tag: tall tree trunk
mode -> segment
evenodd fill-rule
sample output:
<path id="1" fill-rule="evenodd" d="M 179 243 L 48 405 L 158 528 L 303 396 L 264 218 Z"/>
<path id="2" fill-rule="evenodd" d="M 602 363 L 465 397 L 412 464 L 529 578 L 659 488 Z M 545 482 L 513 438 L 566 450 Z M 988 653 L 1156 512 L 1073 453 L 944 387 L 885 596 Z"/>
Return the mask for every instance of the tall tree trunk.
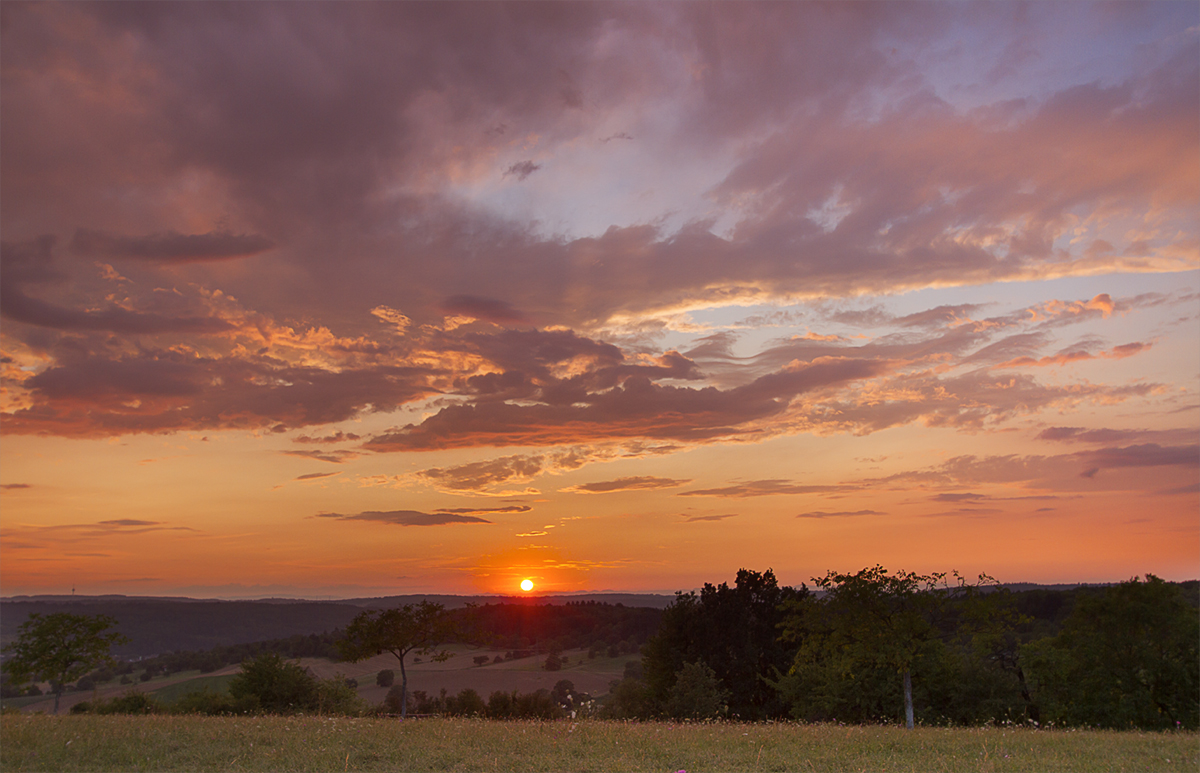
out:
<path id="1" fill-rule="evenodd" d="M 401 718 L 403 721 L 406 717 L 407 699 L 408 694 L 407 687 L 407 678 L 403 657 L 399 658 L 402 677 L 401 688 L 402 686 L 401 707 Z"/>
<path id="2" fill-rule="evenodd" d="M 914 724 L 914 718 L 911 675 L 909 668 L 905 668 L 903 672 L 903 688 L 905 704 L 905 711 L 906 727 L 913 730 Z"/>
<path id="3" fill-rule="evenodd" d="M 1032 699 L 1025 677 L 1023 670 L 1019 664 L 1016 667 L 1016 675 L 1018 679 L 1021 693 L 1026 705 L 1028 715 L 1035 723 L 1040 722 L 1040 712 L 1038 707 Z"/>

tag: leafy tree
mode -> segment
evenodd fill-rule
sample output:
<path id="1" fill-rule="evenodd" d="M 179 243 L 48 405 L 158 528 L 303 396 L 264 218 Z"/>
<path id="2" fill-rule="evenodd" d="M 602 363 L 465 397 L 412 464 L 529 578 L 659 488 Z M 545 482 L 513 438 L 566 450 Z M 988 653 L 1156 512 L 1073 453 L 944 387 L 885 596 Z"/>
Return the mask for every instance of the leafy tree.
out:
<path id="1" fill-rule="evenodd" d="M 12 656 L 3 663 L 3 668 L 18 684 L 33 679 L 52 682 L 55 697 L 54 712 L 58 712 L 61 694 L 66 684 L 96 668 L 113 662 L 110 652 L 111 647 L 128 642 L 128 638 L 119 633 L 107 631 L 118 623 L 115 619 L 103 615 L 91 616 L 57 613 L 43 615 L 33 612 L 19 628 L 18 639 L 3 650 Z"/>
<path id="2" fill-rule="evenodd" d="M 680 719 L 706 719 L 720 716 L 727 708 L 725 703 L 731 692 L 724 688 L 713 670 L 703 663 L 686 663 L 680 670 L 670 690 L 665 708 L 670 716 Z"/>
<path id="3" fill-rule="evenodd" d="M 945 574 L 924 576 L 906 572 L 891 574 L 879 565 L 851 574 L 829 573 L 813 582 L 825 593 L 824 599 L 791 604 L 792 614 L 785 626 L 785 638 L 802 642 L 790 671 L 791 683 L 783 689 L 794 696 L 813 693 L 822 697 L 828 707 L 846 703 L 838 693 L 846 690 L 857 694 L 859 707 L 880 712 L 899 676 L 906 726 L 912 729 L 914 719 L 912 675 L 915 664 L 939 645 L 940 632 L 934 622 L 941 597 L 936 591 L 944 586 Z M 874 707 L 868 702 L 864 707 L 862 697 L 876 695 Z"/>
<path id="4" fill-rule="evenodd" d="M 399 662 L 401 674 L 400 695 L 400 713 L 402 719 L 406 717 L 408 692 L 405 658 L 410 652 L 431 656 L 434 661 L 445 661 L 451 654 L 437 648 L 453 636 L 453 626 L 441 605 L 423 601 L 416 605 L 405 605 L 399 608 L 375 611 L 368 610 L 357 615 L 346 627 L 343 638 L 339 643 L 339 650 L 345 660 L 355 662 L 386 652 L 393 654 Z"/>
<path id="5" fill-rule="evenodd" d="M 394 682 L 395 675 L 393 670 L 389 669 L 384 669 L 378 672 L 376 682 L 377 686 L 386 687 L 391 687 Z"/>
<path id="6" fill-rule="evenodd" d="M 1024 650 L 1047 719 L 1066 724 L 1100 725 L 1105 727 L 1157 729 L 1183 727 L 1194 729 L 1200 726 L 1200 614 L 1184 597 L 1180 588 L 1148 573 L 1143 581 L 1136 577 L 1098 593 L 1081 594 L 1059 634 L 1036 642 Z"/>
<path id="7" fill-rule="evenodd" d="M 270 713 L 286 714 L 307 711 L 317 708 L 319 701 L 318 682 L 306 669 L 295 663 L 285 661 L 278 653 L 264 653 L 242 664 L 242 670 L 230 681 L 228 689 L 231 696 L 240 703 L 244 704 L 255 699 L 260 710 Z"/>
<path id="8" fill-rule="evenodd" d="M 705 662 L 728 693 L 729 714 L 743 719 L 756 720 L 784 714 L 786 707 L 776 692 L 764 679 L 788 668 L 796 647 L 781 641 L 779 627 L 785 619 L 783 605 L 807 598 L 807 590 L 780 586 L 770 568 L 763 573 L 742 569 L 737 573 L 734 586 L 706 584 L 700 593 L 678 593 L 673 604 L 664 611 L 659 630 L 642 648 L 646 684 L 655 703 L 663 707 L 683 666 L 688 663 Z"/>
<path id="9" fill-rule="evenodd" d="M 642 718 L 650 716 L 654 713 L 654 702 L 647 685 L 642 679 L 628 677 L 619 681 L 613 680 L 609 693 L 604 712 L 609 716 L 616 719 L 627 719 Z"/>

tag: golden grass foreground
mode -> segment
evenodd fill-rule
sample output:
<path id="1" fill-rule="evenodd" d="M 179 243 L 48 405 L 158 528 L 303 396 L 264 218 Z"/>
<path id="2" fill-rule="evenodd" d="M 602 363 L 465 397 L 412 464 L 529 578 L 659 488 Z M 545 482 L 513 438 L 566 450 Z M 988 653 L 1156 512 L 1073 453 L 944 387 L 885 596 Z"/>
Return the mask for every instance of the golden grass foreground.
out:
<path id="1" fill-rule="evenodd" d="M 651 771 L 701 773 L 705 771 L 1194 771 L 1200 768 L 1200 737 L 1195 733 L 1164 733 L 1042 730 L 996 727 L 969 729 L 826 725 L 577 721 L 492 721 L 476 719 L 419 719 L 406 721 L 314 716 L 293 717 L 59 716 L 6 714 L 0 718 L 0 767 L 5 771 L 600 771 Z"/>

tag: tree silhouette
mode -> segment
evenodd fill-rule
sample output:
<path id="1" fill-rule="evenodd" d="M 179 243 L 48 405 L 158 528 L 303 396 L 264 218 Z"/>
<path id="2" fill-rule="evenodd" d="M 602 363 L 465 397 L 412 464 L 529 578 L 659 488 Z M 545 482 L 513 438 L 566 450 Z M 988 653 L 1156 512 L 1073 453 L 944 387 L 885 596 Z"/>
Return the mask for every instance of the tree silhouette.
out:
<path id="1" fill-rule="evenodd" d="M 385 610 L 365 611 L 357 615 L 345 629 L 344 637 L 338 644 L 343 659 L 354 662 L 387 652 L 393 654 L 399 662 L 401 675 L 401 719 L 406 717 L 408 691 L 405 658 L 411 651 L 423 655 L 432 655 L 433 661 L 443 661 L 451 657 L 449 652 L 436 649 L 453 635 L 453 628 L 441 605 L 422 600 L 420 604 Z"/>
<path id="2" fill-rule="evenodd" d="M 115 619 L 103 615 L 89 616 L 60 613 L 44 615 L 34 613 L 20 626 L 17 640 L 3 649 L 12 656 L 3 663 L 3 669 L 18 683 L 32 679 L 51 682 L 55 697 L 54 714 L 58 712 L 61 694 L 66 684 L 79 678 L 95 668 L 113 662 L 110 652 L 112 646 L 129 642 L 123 634 L 106 630 L 118 624 Z"/>

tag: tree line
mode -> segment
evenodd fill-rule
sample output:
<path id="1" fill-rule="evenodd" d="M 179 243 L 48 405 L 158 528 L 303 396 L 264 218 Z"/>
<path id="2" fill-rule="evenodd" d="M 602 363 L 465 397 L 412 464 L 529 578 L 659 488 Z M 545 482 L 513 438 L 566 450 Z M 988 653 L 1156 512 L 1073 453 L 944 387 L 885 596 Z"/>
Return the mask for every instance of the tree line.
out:
<path id="1" fill-rule="evenodd" d="M 753 720 L 775 718 L 856 723 L 891 722 L 968 725 L 997 722 L 1154 729 L 1200 728 L 1200 610 L 1196 584 L 1176 585 L 1151 575 L 1104 588 L 1082 588 L 1051 601 L 1045 592 L 1013 593 L 984 576 L 970 583 L 955 575 L 892 573 L 878 566 L 814 579 L 814 589 L 780 587 L 772 572 L 739 571 L 734 586 L 706 584 L 699 594 L 682 592 L 665 612 L 659 631 L 643 648 L 644 678 L 623 680 L 611 691 L 614 714 L 631 717 L 725 717 Z"/>
<path id="2" fill-rule="evenodd" d="M 780 586 L 772 572 L 739 571 L 732 586 L 706 584 L 699 593 L 680 593 L 665 611 L 587 603 L 564 607 L 495 604 L 450 611 L 428 602 L 385 610 L 363 610 L 342 631 L 275 642 L 290 655 L 323 655 L 353 661 L 391 652 L 402 675 L 383 707 L 404 717 L 412 700 L 418 713 L 471 714 L 497 717 L 559 715 L 572 711 L 619 718 L 782 719 L 863 723 L 892 722 L 966 725 L 1001 722 L 1153 729 L 1200 728 L 1200 603 L 1198 583 L 1172 584 L 1150 575 L 1107 587 L 1013 592 L 983 575 L 971 582 L 957 575 L 895 572 L 877 566 L 813 579 L 813 588 Z M 495 693 L 486 701 L 473 691 L 433 697 L 407 690 L 406 659 L 410 653 L 441 659 L 450 641 L 548 650 L 547 668 L 559 650 L 590 645 L 592 652 L 642 652 L 601 701 L 575 694 L 569 682 L 527 695 Z M 347 680 L 317 680 L 276 651 L 260 648 L 247 656 L 229 694 L 188 697 L 202 713 L 364 710 Z M 108 649 L 122 637 L 104 631 L 116 621 L 59 614 L 29 617 L 3 668 L 10 681 L 49 680 L 59 687 L 95 667 L 110 668 Z M 52 652 L 64 637 L 45 635 L 54 627 L 79 631 L 73 652 Z M 173 667 L 190 661 L 174 653 Z"/>

